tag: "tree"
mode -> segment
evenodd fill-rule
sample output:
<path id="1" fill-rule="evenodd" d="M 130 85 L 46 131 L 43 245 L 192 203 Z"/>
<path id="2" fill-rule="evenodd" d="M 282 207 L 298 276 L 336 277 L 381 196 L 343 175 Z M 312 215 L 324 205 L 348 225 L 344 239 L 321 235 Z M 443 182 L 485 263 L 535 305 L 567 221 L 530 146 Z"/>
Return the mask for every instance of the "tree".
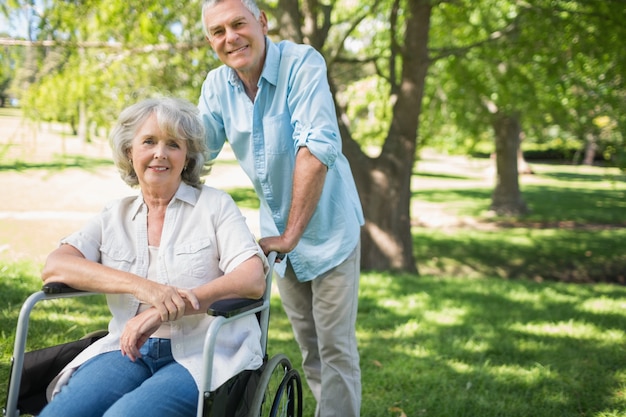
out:
<path id="1" fill-rule="evenodd" d="M 528 210 L 518 183 L 518 160 L 522 135 L 533 141 L 541 140 L 547 130 L 555 126 L 562 132 L 597 132 L 604 115 L 611 121 L 623 121 L 624 73 L 624 55 L 617 39 L 622 39 L 625 8 L 619 1 L 600 2 L 552 0 L 525 2 L 500 0 L 482 1 L 389 1 L 361 2 L 349 12 L 344 2 L 332 1 L 325 5 L 311 0 L 299 2 L 278 1 L 278 21 L 285 23 L 281 36 L 308 41 L 324 53 L 329 66 L 331 87 L 335 94 L 345 151 L 352 164 L 366 216 L 363 240 L 363 264 L 364 268 L 414 270 L 410 226 L 410 182 L 416 153 L 431 137 L 426 135 L 417 136 L 418 120 L 427 122 L 420 132 L 453 131 L 459 139 L 492 137 L 496 157 L 497 179 L 490 207 L 500 215 L 522 216 Z M 378 124 L 387 126 L 386 134 L 374 133 L 380 146 L 380 153 L 370 157 L 355 140 L 356 130 L 366 124 L 355 119 L 354 114 L 366 117 L 373 113 L 387 116 Z M 377 91 L 387 91 L 378 98 L 382 105 L 367 103 L 354 112 L 354 100 L 341 100 L 348 84 L 365 81 Z M 427 88 L 425 102 L 429 117 L 420 118 L 425 84 Z M 594 81 L 602 79 L 615 88 L 607 88 Z M 446 140 L 448 148 L 456 145 Z"/>
<path id="2" fill-rule="evenodd" d="M 136 100 L 157 94 L 170 94 L 196 100 L 203 75 L 208 69 L 205 64 L 217 61 L 207 54 L 200 21 L 200 1 L 185 2 L 182 10 L 178 2 L 170 1 L 146 4 L 116 0 L 110 1 L 95 0 L 86 2 L 51 2 L 41 9 L 35 20 L 31 41 L 23 43 L 26 50 L 36 61 L 36 74 L 21 78 L 24 114 L 36 119 L 55 120 L 70 123 L 77 134 L 88 141 L 97 128 L 110 126 L 121 109 Z"/>
<path id="3" fill-rule="evenodd" d="M 431 46 L 435 70 L 429 88 L 426 108 L 436 110 L 428 114 L 432 130 L 447 128 L 452 122 L 461 141 L 471 136 L 479 140 L 487 136 L 493 136 L 497 170 L 497 179 L 491 205 L 492 210 L 504 215 L 523 215 L 527 209 L 517 182 L 517 154 L 513 148 L 518 146 L 522 132 L 527 142 L 542 142 L 551 136 L 550 131 L 555 130 L 565 137 L 576 138 L 581 148 L 587 143 L 594 144 L 598 135 L 597 119 L 605 115 L 610 121 L 623 119 L 625 101 L 618 99 L 624 95 L 624 54 L 618 44 L 624 32 L 622 23 L 626 12 L 622 2 L 552 1 L 518 2 L 508 1 L 473 2 L 468 1 L 441 3 L 434 17 L 433 27 L 442 29 L 430 35 L 435 41 Z M 487 127 L 491 127 L 492 135 L 486 135 Z M 611 140 L 621 142 L 614 133 Z"/>
<path id="4" fill-rule="evenodd" d="M 366 4 L 356 12 L 351 13 L 336 2 L 324 5 L 315 1 L 304 1 L 301 8 L 295 7 L 295 2 L 278 1 L 277 21 L 287 22 L 281 35 L 295 40 L 304 39 L 325 54 L 329 68 L 331 90 L 334 94 L 344 150 L 351 164 L 364 210 L 366 221 L 362 238 L 362 258 L 364 268 L 417 271 L 412 246 L 410 205 L 411 195 L 411 181 L 416 151 L 418 123 L 426 75 L 429 63 L 427 48 L 431 7 L 430 0 L 396 1 L 377 1 Z M 374 66 L 389 83 L 389 95 L 394 100 L 387 133 L 380 154 L 375 157 L 369 157 L 352 137 L 347 114 L 348 105 L 340 101 L 342 78 L 353 81 L 368 69 L 358 68 L 355 64 Z M 380 42 L 380 59 L 368 57 L 363 59 L 348 52 L 345 44 L 357 26 L 366 20 L 373 23 L 388 19 L 386 42 Z M 350 63 L 354 68 L 349 75 L 344 72 Z M 331 23 L 333 12 L 338 22 Z M 330 31 L 331 26 L 336 29 L 336 34 Z"/>
<path id="5" fill-rule="evenodd" d="M 523 215 L 526 207 L 518 182 L 517 160 L 520 140 L 538 143 L 557 135 L 597 144 L 599 153 L 617 155 L 624 146 L 623 127 L 626 121 L 625 54 L 622 44 L 626 11 L 621 0 L 590 2 L 586 0 L 539 0 L 531 2 L 515 0 L 326 0 L 274 0 L 265 5 L 273 18 L 273 35 L 313 45 L 325 55 L 346 155 L 350 160 L 367 218 L 362 240 L 362 267 L 368 269 L 416 271 L 411 232 L 411 179 L 419 150 L 427 144 L 438 144 L 446 149 L 470 148 L 489 139 L 495 152 L 498 176 L 490 207 L 503 215 Z M 33 30 L 37 53 L 28 59 L 39 64 L 26 100 L 36 116 L 70 120 L 90 120 L 85 126 L 107 123 L 128 103 L 158 91 L 196 100 L 205 73 L 217 63 L 204 44 L 200 24 L 200 0 L 181 3 L 168 0 L 155 4 L 117 0 L 92 0 L 84 2 L 53 2 L 39 15 L 37 30 Z M 57 100 L 51 109 L 43 99 L 48 96 Z"/>

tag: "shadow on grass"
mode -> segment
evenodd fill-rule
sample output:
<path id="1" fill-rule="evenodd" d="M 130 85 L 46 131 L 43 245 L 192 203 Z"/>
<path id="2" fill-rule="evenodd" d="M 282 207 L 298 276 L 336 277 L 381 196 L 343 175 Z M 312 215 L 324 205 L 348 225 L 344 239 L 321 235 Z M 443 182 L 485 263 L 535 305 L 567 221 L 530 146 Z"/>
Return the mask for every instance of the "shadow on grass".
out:
<path id="1" fill-rule="evenodd" d="M 101 329 L 106 329 L 110 316 L 103 296 L 84 296 L 71 299 L 40 301 L 31 312 L 28 332 L 27 351 L 38 349 L 78 339 L 90 332 Z M 32 266 L 12 265 L 0 265 L 1 276 L 0 283 L 0 333 L 2 337 L 0 344 L 0 350 L 3 359 L 0 363 L 0 399 L 5 400 L 10 368 L 10 359 L 13 353 L 13 347 L 19 311 L 26 298 L 41 288 L 41 281 L 38 277 L 38 272 Z"/>
<path id="2" fill-rule="evenodd" d="M 536 417 L 598 415 L 626 408 L 626 402 L 619 392 L 626 382 L 626 358 L 621 350 L 625 340 L 623 328 L 626 312 L 622 307 L 626 294 L 626 288 L 607 285 L 571 285 L 558 283 L 540 284 L 527 281 L 507 281 L 496 279 L 460 279 L 385 273 L 362 273 L 357 328 L 361 358 L 363 393 L 362 417 L 407 416 L 427 416 Z M 32 339 L 43 343 L 60 335 L 76 338 L 91 328 L 101 328 L 109 316 L 104 302 L 78 298 L 70 304 L 59 303 L 43 309 L 32 328 Z M 0 282 L 0 296 L 3 306 L 1 325 L 4 359 L 0 365 L 0 397 L 4 398 L 9 365 L 7 360 L 19 306 L 30 293 L 39 288 L 39 281 L 32 271 L 3 269 L 3 278 Z M 272 314 L 269 339 L 269 355 L 284 352 L 301 372 L 300 353 L 277 295 L 271 301 Z M 305 415 L 312 415 L 315 409 L 313 398 L 305 384 Z M 83 318 L 90 323 L 83 326 L 76 324 Z"/>
<path id="3" fill-rule="evenodd" d="M 522 194 L 532 211 L 526 218 L 530 220 L 535 220 L 547 222 L 558 221 L 571 221 L 583 224 L 609 224 L 626 226 L 626 219 L 624 215 L 626 211 L 626 190 L 585 189 L 550 187 L 529 185 L 524 187 Z"/>
<path id="4" fill-rule="evenodd" d="M 626 229 L 590 231 L 570 230 L 539 230 L 516 228 L 496 231 L 465 230 L 447 231 L 431 229 L 414 229 L 414 247 L 421 272 L 450 276 L 473 276 L 510 278 L 526 278 L 538 281 L 549 280 L 584 283 L 589 282 L 609 282 L 622 284 L 626 283 L 626 255 L 622 249 L 626 236 Z"/>
<path id="5" fill-rule="evenodd" d="M 419 177 L 432 178 L 442 179 L 461 180 L 470 180 L 473 178 L 469 176 L 456 175 L 439 173 L 432 173 L 416 171 L 413 175 L 419 178 Z"/>
<path id="6" fill-rule="evenodd" d="M 525 185 L 522 191 L 522 197 L 528 205 L 531 211 L 528 215 L 516 218 L 523 226 L 523 222 L 541 222 L 545 223 L 566 222 L 574 222 L 582 224 L 600 224 L 626 226 L 626 220 L 624 213 L 626 209 L 626 190 L 584 189 L 556 187 L 537 185 Z M 475 189 L 437 189 L 417 190 L 413 192 L 412 198 L 437 203 L 449 203 L 452 207 L 457 202 L 462 201 L 467 208 L 465 212 L 457 214 L 479 217 L 483 216 L 490 206 L 493 190 L 487 189 L 473 188 Z M 498 221 L 503 219 L 495 218 L 487 221 Z"/>
<path id="7" fill-rule="evenodd" d="M 45 347 L 45 341 L 55 344 L 77 339 L 90 332 L 107 326 L 110 315 L 103 296 L 97 295 L 95 296 L 81 296 L 70 299 L 46 300 L 38 302 L 32 311 L 29 329 L 33 334 L 26 346 L 30 349 Z M 17 276 L 9 277 L 4 276 L 0 284 L 0 298 L 3 306 L 6 306 L 6 310 L 2 310 L 2 322 L 0 329 L 1 334 L 14 334 L 17 323 L 19 310 L 27 297 L 41 288 L 41 283 L 38 278 Z M 82 327 L 80 323 L 85 323 L 86 327 Z"/>
<path id="8" fill-rule="evenodd" d="M 596 174 L 581 173 L 559 172 L 546 172 L 541 174 L 541 176 L 544 177 L 556 179 L 562 181 L 576 181 L 589 182 L 612 181 L 626 181 L 626 175 L 612 175 L 602 174 L 604 175 Z"/>
<path id="9" fill-rule="evenodd" d="M 384 275 L 366 274 L 363 280 L 358 321 L 363 378 L 364 416 L 386 416 L 391 410 L 413 416 L 510 416 L 597 415 L 603 411 L 624 408 L 624 401 L 617 405 L 614 398 L 625 381 L 615 373 L 626 365 L 626 359 L 622 353 L 624 314 L 617 307 L 615 312 L 591 312 L 582 307 L 585 300 L 596 298 L 621 304 L 626 289 L 618 288 L 599 291 L 590 286 L 542 285 L 524 281 L 441 279 L 408 275 Z M 599 335 L 613 333 L 621 335 L 614 343 L 602 339 Z"/>
<path id="10" fill-rule="evenodd" d="M 103 166 L 112 166 L 114 162 L 110 159 L 102 158 L 92 158 L 79 155 L 56 155 L 51 162 L 33 162 L 15 161 L 9 164 L 4 163 L 0 163 L 0 171 L 21 171 L 41 169 L 56 171 L 60 171 L 69 168 L 78 168 L 90 171 Z"/>

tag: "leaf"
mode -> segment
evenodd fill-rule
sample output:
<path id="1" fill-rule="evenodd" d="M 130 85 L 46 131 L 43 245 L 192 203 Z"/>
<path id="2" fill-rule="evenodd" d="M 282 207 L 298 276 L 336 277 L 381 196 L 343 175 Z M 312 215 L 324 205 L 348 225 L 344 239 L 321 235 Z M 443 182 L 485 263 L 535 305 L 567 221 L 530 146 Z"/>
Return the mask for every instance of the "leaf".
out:
<path id="1" fill-rule="evenodd" d="M 391 407 L 389 410 L 390 412 L 399 413 L 399 417 L 407 417 L 406 413 L 400 408 L 398 407 Z"/>

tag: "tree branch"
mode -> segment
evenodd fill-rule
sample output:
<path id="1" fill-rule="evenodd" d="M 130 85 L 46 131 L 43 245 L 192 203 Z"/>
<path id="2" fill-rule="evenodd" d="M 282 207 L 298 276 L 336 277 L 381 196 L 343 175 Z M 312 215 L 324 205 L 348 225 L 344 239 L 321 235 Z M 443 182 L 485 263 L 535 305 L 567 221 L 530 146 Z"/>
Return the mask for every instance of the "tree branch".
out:
<path id="1" fill-rule="evenodd" d="M 14 46 L 37 47 L 73 47 L 89 49 L 127 50 L 134 53 L 147 53 L 163 51 L 167 51 L 173 49 L 179 51 L 191 50 L 206 46 L 206 41 L 188 42 L 182 42 L 173 44 L 167 43 L 140 46 L 136 47 L 130 47 L 126 44 L 119 42 L 86 41 L 82 42 L 76 42 L 53 40 L 48 40 L 32 41 L 8 38 L 0 38 L 0 46 Z"/>
<path id="2" fill-rule="evenodd" d="M 501 30 L 494 31 L 486 38 L 461 47 L 444 48 L 436 49 L 434 48 L 430 50 L 437 52 L 435 55 L 430 57 L 431 62 L 446 58 L 450 56 L 458 56 L 458 57 L 466 55 L 472 49 L 491 43 L 499 41 L 512 34 L 518 29 L 517 25 L 515 23 L 511 23 Z"/>

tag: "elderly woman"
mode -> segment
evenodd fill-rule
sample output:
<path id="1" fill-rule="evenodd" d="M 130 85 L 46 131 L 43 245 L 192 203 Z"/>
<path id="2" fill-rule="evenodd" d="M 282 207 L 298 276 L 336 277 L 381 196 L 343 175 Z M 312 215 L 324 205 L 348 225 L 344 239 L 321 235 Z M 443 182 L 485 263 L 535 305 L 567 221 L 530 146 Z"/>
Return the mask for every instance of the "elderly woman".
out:
<path id="1" fill-rule="evenodd" d="M 260 298 L 265 288 L 266 260 L 233 200 L 225 193 L 201 184 L 201 176 L 205 171 L 204 131 L 195 106 L 188 102 L 170 98 L 143 101 L 124 110 L 111 134 L 114 161 L 126 183 L 140 188 L 139 195 L 112 202 L 81 230 L 62 240 L 60 247 L 50 254 L 42 273 L 43 280 L 65 283 L 77 289 L 105 293 L 112 316 L 108 335 L 90 346 L 66 367 L 51 385 L 49 391 L 53 398 L 39 416 L 77 417 L 94 416 L 195 416 L 197 407 L 198 387 L 202 372 L 202 352 L 204 336 L 212 318 L 206 314 L 208 306 L 216 300 L 235 297 Z M 255 316 L 224 326 L 217 343 L 212 380 L 212 390 L 245 369 L 257 369 L 261 364 L 260 330 Z"/>

